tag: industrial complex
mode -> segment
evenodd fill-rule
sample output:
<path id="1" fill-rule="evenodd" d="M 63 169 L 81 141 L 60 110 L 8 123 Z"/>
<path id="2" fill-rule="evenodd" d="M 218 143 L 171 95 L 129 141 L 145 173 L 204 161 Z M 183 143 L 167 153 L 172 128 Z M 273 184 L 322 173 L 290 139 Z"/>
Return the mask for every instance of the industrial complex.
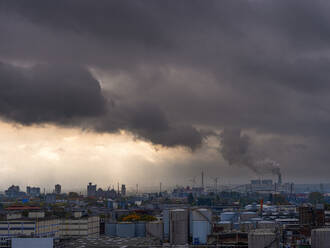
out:
<path id="1" fill-rule="evenodd" d="M 158 192 L 129 192 L 124 184 L 105 190 L 98 188 L 96 184 L 88 183 L 86 187 L 86 194 L 74 192 L 63 192 L 60 184 L 55 185 L 52 193 L 41 192 L 39 187 L 27 187 L 25 193 L 16 185 L 12 185 L 0 195 L 0 248 L 57 247 L 121 247 L 125 246 L 138 247 L 216 247 L 263 248 L 296 247 L 327 248 L 330 243 L 330 198 L 325 184 L 318 191 L 304 192 L 297 192 L 293 183 L 283 183 L 279 174 L 275 183 L 272 179 L 253 179 L 249 184 L 235 185 L 206 184 L 205 173 L 201 172 L 201 185 L 185 186 L 178 186 L 171 190 L 162 190 L 161 184 Z"/>

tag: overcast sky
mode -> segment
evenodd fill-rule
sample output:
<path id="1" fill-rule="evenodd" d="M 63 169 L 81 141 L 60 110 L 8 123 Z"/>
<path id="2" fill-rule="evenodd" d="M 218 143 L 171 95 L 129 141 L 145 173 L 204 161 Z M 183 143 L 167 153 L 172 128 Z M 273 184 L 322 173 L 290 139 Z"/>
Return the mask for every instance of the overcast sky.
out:
<path id="1" fill-rule="evenodd" d="M 64 188 L 79 188 L 92 181 L 103 187 L 114 185 L 119 181 L 134 187 L 136 183 L 152 186 L 162 181 L 166 185 L 187 183 L 204 170 L 210 184 L 215 176 L 223 183 L 245 183 L 259 175 L 276 179 L 273 165 L 282 171 L 284 181 L 329 183 L 330 163 L 330 83 L 330 2 L 314 0 L 235 0 L 188 0 L 173 1 L 151 0 L 69 0 L 0 0 L 0 170 L 2 177 L 0 189 L 12 183 L 23 185 L 43 185 L 49 189 L 56 183 L 62 183 Z M 261 161 L 273 161 L 271 165 L 263 165 Z"/>

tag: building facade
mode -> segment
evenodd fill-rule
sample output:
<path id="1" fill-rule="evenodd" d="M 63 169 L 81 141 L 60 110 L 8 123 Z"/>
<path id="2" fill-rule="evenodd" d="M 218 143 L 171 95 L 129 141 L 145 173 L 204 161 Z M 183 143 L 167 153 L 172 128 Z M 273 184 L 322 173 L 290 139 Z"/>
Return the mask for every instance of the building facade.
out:
<path id="1" fill-rule="evenodd" d="M 90 197 L 95 197 L 96 195 L 96 191 L 97 185 L 95 184 L 96 185 L 92 185 L 91 181 L 87 186 L 87 196 Z"/>
<path id="2" fill-rule="evenodd" d="M 60 231 L 60 237 L 63 238 L 71 238 L 84 236 L 93 237 L 97 237 L 99 236 L 100 228 L 100 220 L 99 216 L 88 216 L 90 217 L 75 218 L 67 219 L 63 219 L 61 220 Z"/>
<path id="3" fill-rule="evenodd" d="M 27 236 L 50 237 L 58 238 L 59 234 L 60 220 L 56 218 L 48 219 L 29 219 L 18 219 L 12 220 L 0 221 L 0 237 L 10 237 Z"/>

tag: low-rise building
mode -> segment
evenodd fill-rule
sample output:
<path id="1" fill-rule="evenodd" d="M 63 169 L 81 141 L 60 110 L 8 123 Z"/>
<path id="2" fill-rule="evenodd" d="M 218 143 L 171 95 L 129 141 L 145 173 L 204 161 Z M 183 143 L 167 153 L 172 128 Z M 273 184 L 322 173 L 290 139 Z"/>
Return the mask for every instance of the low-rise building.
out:
<path id="1" fill-rule="evenodd" d="M 45 218 L 41 219 L 37 218 L 36 219 L 24 218 L 19 219 L 9 220 L 0 221 L 0 237 L 6 237 L 29 236 L 48 237 L 52 237 L 59 238 L 59 228 L 60 220 L 57 218 Z"/>
<path id="2" fill-rule="evenodd" d="M 67 219 L 63 219 L 61 220 L 60 229 L 60 237 L 63 238 L 68 238 L 77 237 L 88 236 L 92 237 L 95 236 L 95 237 L 99 236 L 100 228 L 100 220 L 99 216 L 88 216 L 90 217 L 73 218 Z"/>

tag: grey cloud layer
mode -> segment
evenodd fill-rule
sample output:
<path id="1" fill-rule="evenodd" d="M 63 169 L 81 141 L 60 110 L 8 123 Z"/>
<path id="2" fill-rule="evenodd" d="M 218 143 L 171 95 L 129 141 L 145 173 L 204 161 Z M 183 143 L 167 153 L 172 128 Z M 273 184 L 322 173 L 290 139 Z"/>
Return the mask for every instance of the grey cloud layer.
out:
<path id="1" fill-rule="evenodd" d="M 281 137 L 281 141 L 270 141 L 255 148 L 264 147 L 264 154 L 276 156 L 281 164 L 294 167 L 295 156 L 300 153 L 307 158 L 298 162 L 307 164 L 316 160 L 320 169 L 328 165 L 328 157 L 324 148 L 328 144 L 330 120 L 330 84 L 330 58 L 329 49 L 330 29 L 329 4 L 325 1 L 294 0 L 290 1 L 272 0 L 228 1 L 160 1 L 138 0 L 134 1 L 80 0 L 66 1 L 20 0 L 5 0 L 0 3 L 0 58 L 5 61 L 28 61 L 52 64 L 64 64 L 79 68 L 94 67 L 105 73 L 103 83 L 110 89 L 102 92 L 96 106 L 102 105 L 102 96 L 109 102 L 113 101 L 115 107 L 106 105 L 106 114 L 91 115 L 87 109 L 82 112 L 71 112 L 82 121 L 80 125 L 100 131 L 116 131 L 119 127 L 130 130 L 138 136 L 166 146 L 183 145 L 195 148 L 201 145 L 203 136 L 195 127 L 205 127 L 216 130 L 226 127 L 254 130 L 259 134 Z M 278 153 L 278 146 L 292 144 L 292 155 Z M 84 72 L 86 79 L 82 80 L 97 89 L 97 82 Z M 12 112 L 2 110 L 4 116 L 22 122 Z M 304 151 L 295 149 L 296 145 L 306 147 Z M 54 75 L 55 68 L 49 71 L 49 79 Z M 29 113 L 18 105 L 17 110 Z M 47 88 L 43 92 L 50 93 Z"/>

